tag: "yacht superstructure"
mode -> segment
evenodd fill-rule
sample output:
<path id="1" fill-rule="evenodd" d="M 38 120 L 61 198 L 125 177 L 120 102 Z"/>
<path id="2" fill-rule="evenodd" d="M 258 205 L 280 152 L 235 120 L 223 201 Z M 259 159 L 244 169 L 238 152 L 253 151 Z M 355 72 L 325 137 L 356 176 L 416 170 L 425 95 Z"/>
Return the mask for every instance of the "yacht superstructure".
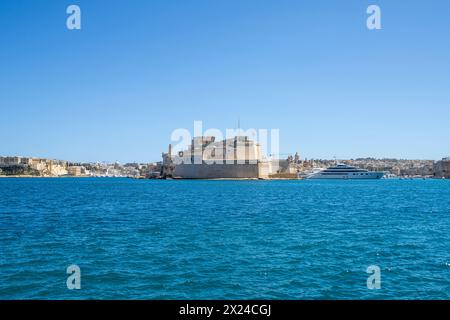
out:
<path id="1" fill-rule="evenodd" d="M 369 171 L 365 169 L 362 169 L 344 164 L 339 164 L 328 168 L 311 174 L 307 176 L 307 179 L 378 179 L 383 178 L 384 172 Z"/>

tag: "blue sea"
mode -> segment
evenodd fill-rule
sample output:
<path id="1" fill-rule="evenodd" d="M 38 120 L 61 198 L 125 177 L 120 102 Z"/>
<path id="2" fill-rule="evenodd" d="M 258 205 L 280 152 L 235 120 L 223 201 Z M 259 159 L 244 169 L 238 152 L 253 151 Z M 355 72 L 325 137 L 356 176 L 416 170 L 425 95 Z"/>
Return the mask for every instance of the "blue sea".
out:
<path id="1" fill-rule="evenodd" d="M 26 179 L 1 178 L 0 183 L 0 299 L 302 299 L 450 299 L 450 180 L 295 181 L 238 181 L 138 180 L 115 178 L 44 178 Z M 66 283 L 67 277 L 66 268 L 74 263 L 81 269 L 81 290 L 68 290 Z M 367 268 L 373 265 L 380 267 L 381 289 L 367 289 Z"/>

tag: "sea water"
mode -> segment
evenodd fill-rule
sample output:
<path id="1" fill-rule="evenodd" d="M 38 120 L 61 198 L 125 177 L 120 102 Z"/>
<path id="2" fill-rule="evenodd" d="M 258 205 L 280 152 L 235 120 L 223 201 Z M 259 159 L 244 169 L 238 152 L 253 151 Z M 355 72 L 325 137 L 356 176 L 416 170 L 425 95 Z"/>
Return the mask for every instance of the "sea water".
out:
<path id="1" fill-rule="evenodd" d="M 1 178 L 0 183 L 0 299 L 295 299 L 450 299 L 450 181 L 446 180 L 270 181 L 139 180 L 116 178 Z M 80 289 L 70 290 L 67 285 L 67 266 L 76 265 L 80 268 Z M 367 272 L 369 266 L 379 266 L 380 289 L 369 289 L 367 280 L 372 274 Z"/>

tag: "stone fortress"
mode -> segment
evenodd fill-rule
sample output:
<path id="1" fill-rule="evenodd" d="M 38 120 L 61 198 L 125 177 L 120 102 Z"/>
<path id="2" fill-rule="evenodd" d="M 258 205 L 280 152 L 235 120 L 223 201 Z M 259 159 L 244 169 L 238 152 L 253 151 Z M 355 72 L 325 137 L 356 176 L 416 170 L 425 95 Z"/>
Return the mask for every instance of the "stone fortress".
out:
<path id="1" fill-rule="evenodd" d="M 162 153 L 163 161 L 161 169 L 161 178 L 207 179 L 268 179 L 272 171 L 272 162 L 262 155 L 261 145 L 245 136 L 235 136 L 234 138 L 218 141 L 212 136 L 199 136 L 192 139 L 191 143 L 186 150 L 180 151 L 175 155 L 172 154 L 172 148 L 169 144 L 169 149 L 167 153 Z"/>

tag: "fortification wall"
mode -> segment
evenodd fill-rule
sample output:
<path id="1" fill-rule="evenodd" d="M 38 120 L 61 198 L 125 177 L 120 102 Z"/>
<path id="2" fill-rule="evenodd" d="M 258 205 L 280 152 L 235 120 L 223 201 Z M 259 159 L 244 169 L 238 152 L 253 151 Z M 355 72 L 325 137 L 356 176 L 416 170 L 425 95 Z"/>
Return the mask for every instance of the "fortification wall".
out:
<path id="1" fill-rule="evenodd" d="M 258 164 L 180 164 L 176 165 L 173 176 L 176 178 L 197 179 L 218 179 L 223 178 L 238 179 L 242 179 L 259 178 L 259 173 Z"/>
<path id="2" fill-rule="evenodd" d="M 446 178 L 450 178 L 450 161 L 444 160 L 440 161 L 438 161 L 434 166 L 434 175 L 437 177 L 442 178 L 440 177 Z"/>

